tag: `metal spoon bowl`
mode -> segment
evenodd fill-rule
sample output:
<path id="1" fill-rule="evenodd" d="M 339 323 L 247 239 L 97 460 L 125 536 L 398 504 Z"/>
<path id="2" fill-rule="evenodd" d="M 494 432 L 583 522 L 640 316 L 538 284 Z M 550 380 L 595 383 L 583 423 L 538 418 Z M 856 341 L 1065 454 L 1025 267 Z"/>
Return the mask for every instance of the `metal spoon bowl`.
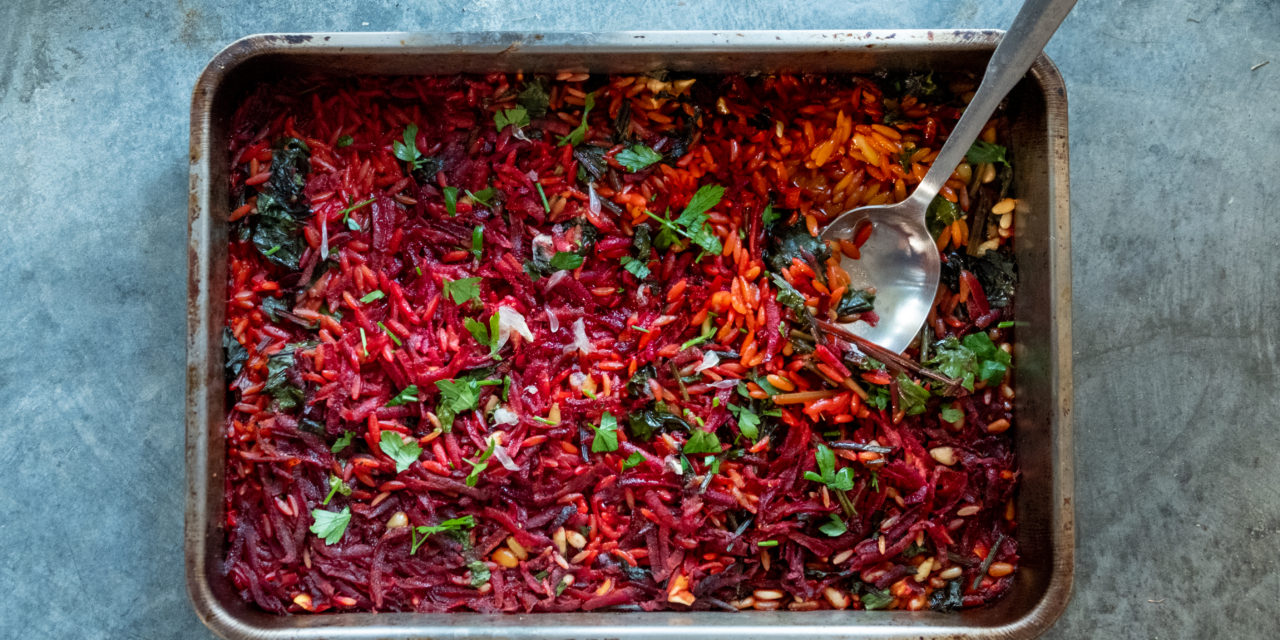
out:
<path id="1" fill-rule="evenodd" d="M 852 239 L 861 224 L 872 223 L 873 231 L 861 248 L 858 261 L 842 255 L 841 265 L 850 276 L 852 286 L 876 289 L 875 307 L 879 320 L 875 326 L 860 321 L 845 325 L 850 331 L 898 354 L 906 349 L 919 331 L 933 304 L 940 278 L 940 253 L 926 226 L 926 210 L 984 128 L 992 114 L 1013 86 L 1022 78 L 1077 0 L 1027 0 L 991 57 L 979 88 L 923 179 L 907 199 L 896 204 L 860 207 L 841 214 L 822 231 L 822 240 Z"/>

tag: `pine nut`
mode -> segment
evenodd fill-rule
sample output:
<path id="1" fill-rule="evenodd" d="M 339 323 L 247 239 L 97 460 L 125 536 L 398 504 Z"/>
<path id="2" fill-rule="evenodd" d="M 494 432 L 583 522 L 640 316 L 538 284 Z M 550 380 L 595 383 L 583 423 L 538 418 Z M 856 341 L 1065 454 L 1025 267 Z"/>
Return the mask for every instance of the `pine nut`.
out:
<path id="1" fill-rule="evenodd" d="M 848 607 L 851 602 L 849 597 L 841 591 L 833 587 L 826 587 L 823 592 L 824 597 L 833 609 L 844 609 Z"/>
<path id="2" fill-rule="evenodd" d="M 968 505 L 957 510 L 956 515 L 962 517 L 966 517 L 975 515 L 981 511 L 981 507 L 976 505 Z"/>
<path id="3" fill-rule="evenodd" d="M 831 564 L 838 565 L 842 564 L 850 558 L 853 554 L 853 549 L 848 549 L 839 553 L 831 559 Z"/>
<path id="4" fill-rule="evenodd" d="M 560 527 L 553 533 L 552 540 L 555 547 L 562 556 L 567 553 L 566 532 L 564 528 Z"/>
<path id="5" fill-rule="evenodd" d="M 1004 577 L 1013 573 L 1014 569 L 1012 564 L 1004 562 L 996 562 L 991 564 L 988 570 L 988 575 L 994 578 Z"/>
<path id="6" fill-rule="evenodd" d="M 1001 418 L 987 425 L 986 429 L 988 433 L 997 434 L 1008 430 L 1010 426 L 1009 420 Z"/>
<path id="7" fill-rule="evenodd" d="M 736 609 L 740 610 L 752 608 L 756 602 L 753 597 L 749 596 L 746 598 L 728 603 Z"/>
<path id="8" fill-rule="evenodd" d="M 784 597 L 784 593 L 778 590 L 764 589 L 760 589 L 753 592 L 753 597 L 759 600 L 771 601 L 775 600 L 779 600 Z"/>
<path id="9" fill-rule="evenodd" d="M 958 566 L 950 567 L 938 573 L 937 577 L 947 581 L 961 576 L 963 572 L 962 568 Z"/>
<path id="10" fill-rule="evenodd" d="M 573 546 L 576 549 L 581 549 L 586 546 L 587 542 L 586 538 L 579 532 L 570 530 L 565 532 L 565 538 L 569 545 Z"/>
<path id="11" fill-rule="evenodd" d="M 997 176 L 997 171 L 994 164 L 985 164 L 982 176 L 982 183 L 987 184 L 993 182 Z"/>
<path id="12" fill-rule="evenodd" d="M 930 558 L 922 562 L 918 568 L 914 578 L 916 582 L 922 582 L 927 578 L 933 567 L 934 559 Z"/>
<path id="13" fill-rule="evenodd" d="M 1005 198 L 992 206 L 991 213 L 1002 216 L 1014 210 L 1016 202 L 1013 198 Z"/>
<path id="14" fill-rule="evenodd" d="M 518 542 L 514 537 L 509 537 L 506 543 L 510 550 L 519 560 L 526 560 L 528 557 L 528 553 L 525 547 Z"/>
<path id="15" fill-rule="evenodd" d="M 946 446 L 932 448 L 929 450 L 930 456 L 939 463 L 948 466 L 953 466 L 956 462 L 955 452 L 952 447 Z"/>
<path id="16" fill-rule="evenodd" d="M 491 555 L 492 560 L 501 566 L 507 568 L 516 568 L 519 564 L 519 559 L 509 549 L 500 547 L 494 551 Z"/>
<path id="17" fill-rule="evenodd" d="M 757 599 L 753 604 L 754 609 L 764 611 L 773 611 L 779 609 L 781 606 L 781 602 L 777 600 L 761 600 Z"/>
<path id="18" fill-rule="evenodd" d="M 402 511 L 398 511 L 390 517 L 386 524 L 387 530 L 400 528 L 408 526 L 409 522 L 406 514 Z"/>

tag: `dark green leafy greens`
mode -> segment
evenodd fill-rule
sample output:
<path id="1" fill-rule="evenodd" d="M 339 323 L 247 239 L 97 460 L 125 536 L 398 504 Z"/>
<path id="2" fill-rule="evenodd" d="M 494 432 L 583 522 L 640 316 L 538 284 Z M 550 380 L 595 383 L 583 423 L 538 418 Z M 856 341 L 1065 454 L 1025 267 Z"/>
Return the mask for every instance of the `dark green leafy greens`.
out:
<path id="1" fill-rule="evenodd" d="M 939 195 L 932 201 L 926 211 L 926 225 L 931 235 L 936 239 L 946 227 L 962 217 L 963 213 L 958 205 Z"/>
<path id="2" fill-rule="evenodd" d="M 799 259 L 802 263 L 809 264 L 815 262 L 820 265 L 825 263 L 830 256 L 830 247 L 820 239 L 809 234 L 807 227 L 802 222 L 791 226 L 779 228 L 776 224 L 771 231 L 770 242 L 765 253 L 766 260 L 773 271 L 778 272 L 790 267 L 794 259 Z"/>
<path id="3" fill-rule="evenodd" d="M 245 219 L 240 233 L 242 238 L 251 240 L 261 255 L 280 266 L 293 271 L 301 269 L 301 259 L 308 246 L 301 232 L 310 211 L 303 192 L 310 167 L 308 146 L 303 141 L 293 138 L 285 138 L 276 143 L 272 154 L 271 177 L 264 185 L 257 197 L 256 214 Z"/>
<path id="4" fill-rule="evenodd" d="M 966 154 L 966 158 L 969 162 L 977 164 L 980 163 L 992 164 L 999 163 L 1006 166 L 1010 166 L 1006 156 L 1007 149 L 1000 145 L 985 142 L 980 140 L 974 142 Z"/>
<path id="5" fill-rule="evenodd" d="M 899 373 L 896 379 L 899 395 L 900 403 L 899 407 L 909 416 L 923 414 L 927 408 L 927 403 L 931 395 L 929 391 L 915 382 L 905 374 Z"/>
<path id="6" fill-rule="evenodd" d="M 961 381 L 961 386 L 970 391 L 974 389 L 975 381 L 980 380 L 988 384 L 997 384 L 1003 380 L 1011 363 L 1011 356 L 996 346 L 985 332 L 977 332 L 965 336 L 961 341 L 952 336 L 933 344 L 933 356 L 924 363 L 947 376 Z"/>
<path id="7" fill-rule="evenodd" d="M 517 97 L 517 102 L 526 109 L 528 116 L 539 118 L 545 115 L 549 105 L 549 97 L 540 78 L 536 78 L 526 84 L 524 88 Z"/>
<path id="8" fill-rule="evenodd" d="M 234 336 L 229 327 L 224 327 L 223 335 L 224 365 L 226 378 L 229 380 L 233 379 L 239 375 L 248 357 L 247 351 Z"/>

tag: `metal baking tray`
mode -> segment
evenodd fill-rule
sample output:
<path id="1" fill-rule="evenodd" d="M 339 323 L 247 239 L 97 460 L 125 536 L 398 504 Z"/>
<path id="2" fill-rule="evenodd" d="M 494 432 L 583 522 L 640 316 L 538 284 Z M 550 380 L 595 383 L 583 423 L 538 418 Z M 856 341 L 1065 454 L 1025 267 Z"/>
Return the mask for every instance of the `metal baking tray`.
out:
<path id="1" fill-rule="evenodd" d="M 567 70 L 605 73 L 668 70 L 704 72 L 870 72 L 883 68 L 981 71 L 1000 37 L 1001 31 L 837 31 L 545 33 L 394 33 L 254 35 L 231 44 L 208 64 L 194 87 L 190 129 L 185 551 L 187 588 L 196 613 L 215 633 L 228 638 L 533 638 L 612 639 L 705 638 L 1031 638 L 1045 631 L 1063 611 L 1071 592 L 1074 547 L 1071 344 L 1071 290 L 1066 96 L 1062 76 L 1044 55 L 1007 99 L 1016 179 L 1019 282 L 1016 300 L 1016 445 L 1024 478 L 1018 495 L 1020 565 L 1010 594 L 989 607 L 950 614 L 896 611 L 584 613 L 515 615 L 379 613 L 277 616 L 241 601 L 224 573 L 224 443 L 222 433 L 225 405 L 221 332 L 225 317 L 228 192 L 228 123 L 238 100 L 257 82 L 299 73 L 354 74 L 438 74 L 503 71 L 549 72 Z"/>

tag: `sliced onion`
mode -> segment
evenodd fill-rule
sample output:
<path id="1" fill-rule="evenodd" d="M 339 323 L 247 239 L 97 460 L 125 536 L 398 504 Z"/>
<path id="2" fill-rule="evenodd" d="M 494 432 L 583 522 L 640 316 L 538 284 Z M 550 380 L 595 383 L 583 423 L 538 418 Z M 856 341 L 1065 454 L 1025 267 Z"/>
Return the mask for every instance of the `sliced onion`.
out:
<path id="1" fill-rule="evenodd" d="M 715 366 L 719 364 L 720 360 L 717 353 L 710 351 L 704 353 L 702 360 L 699 365 L 695 367 L 694 372 L 697 373 Z"/>
<path id="2" fill-rule="evenodd" d="M 709 387 L 717 389 L 726 389 L 735 387 L 742 381 L 733 379 L 726 379 L 717 381 L 708 384 Z"/>
<path id="3" fill-rule="evenodd" d="M 567 277 L 569 276 L 570 272 L 566 270 L 559 270 L 548 277 L 544 286 L 544 292 L 550 292 L 553 288 Z"/>
<path id="4" fill-rule="evenodd" d="M 493 421 L 495 425 L 506 425 L 517 424 L 519 420 L 517 414 L 506 406 L 503 405 L 496 408 L 493 414 Z"/>
<path id="5" fill-rule="evenodd" d="M 588 191 L 589 198 L 588 205 L 588 210 L 593 214 L 599 214 L 601 210 L 601 206 L 599 197 L 594 188 L 593 184 L 588 184 Z"/>
<path id="6" fill-rule="evenodd" d="M 544 310 L 547 316 L 550 329 L 552 333 L 558 332 L 560 327 L 559 321 L 557 315 L 549 308 Z"/>
<path id="7" fill-rule="evenodd" d="M 593 352 L 594 348 L 585 332 L 585 326 L 582 318 L 577 318 L 572 326 L 574 341 L 565 348 L 565 352 L 579 351 L 583 354 L 589 354 Z"/>
<path id="8" fill-rule="evenodd" d="M 495 351 L 502 348 L 507 342 L 512 332 L 516 332 L 527 340 L 532 341 L 533 336 L 522 314 L 510 307 L 502 306 L 498 310 L 499 322 L 498 337 Z"/>

